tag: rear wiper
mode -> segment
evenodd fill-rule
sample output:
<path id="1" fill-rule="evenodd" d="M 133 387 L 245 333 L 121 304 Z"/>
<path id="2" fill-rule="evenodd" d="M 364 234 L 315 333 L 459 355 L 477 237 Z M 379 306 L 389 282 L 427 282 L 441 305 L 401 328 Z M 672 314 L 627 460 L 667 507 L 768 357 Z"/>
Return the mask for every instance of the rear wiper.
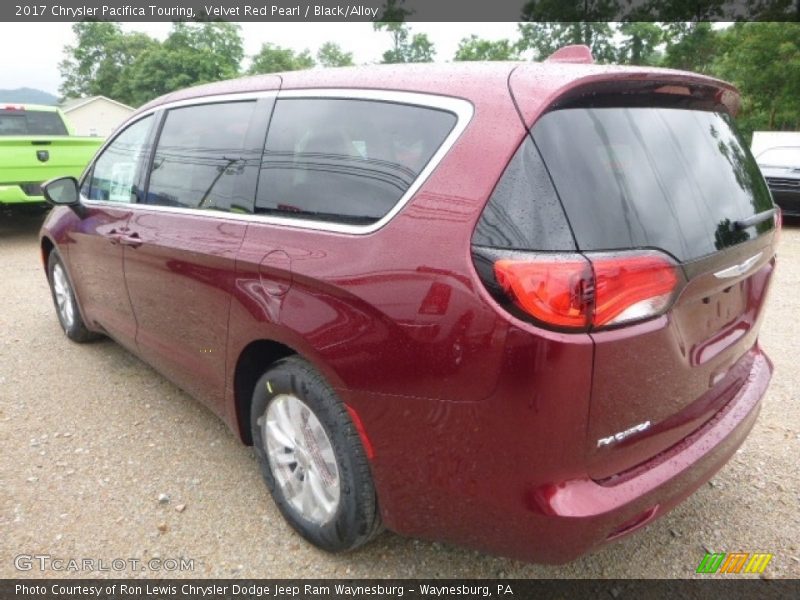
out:
<path id="1" fill-rule="evenodd" d="M 732 230 L 743 230 L 756 225 L 769 219 L 774 217 L 776 210 L 777 209 L 773 208 L 768 210 L 763 211 L 745 219 L 737 220 L 732 223 Z"/>

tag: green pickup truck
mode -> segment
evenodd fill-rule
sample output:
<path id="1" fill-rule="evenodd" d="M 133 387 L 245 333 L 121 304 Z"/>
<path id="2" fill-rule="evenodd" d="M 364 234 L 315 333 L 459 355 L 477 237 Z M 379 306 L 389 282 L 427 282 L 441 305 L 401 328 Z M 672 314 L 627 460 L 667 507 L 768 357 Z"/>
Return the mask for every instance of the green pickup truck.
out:
<path id="1" fill-rule="evenodd" d="M 0 104 L 0 209 L 29 206 L 45 206 L 40 186 L 43 181 L 59 176 L 79 176 L 104 140 L 97 137 L 76 137 L 60 109 L 51 106 L 8 104 Z"/>

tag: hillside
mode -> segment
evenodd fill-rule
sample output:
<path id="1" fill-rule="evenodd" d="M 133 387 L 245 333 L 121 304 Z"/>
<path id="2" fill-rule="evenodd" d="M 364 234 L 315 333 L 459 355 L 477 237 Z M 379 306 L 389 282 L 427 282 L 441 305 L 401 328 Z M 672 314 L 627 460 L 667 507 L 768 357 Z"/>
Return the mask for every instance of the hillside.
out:
<path id="1" fill-rule="evenodd" d="M 16 89 L 0 89 L 0 103 L 26 103 L 33 104 L 58 105 L 58 98 L 54 95 L 44 91 L 32 88 L 18 88 Z"/>

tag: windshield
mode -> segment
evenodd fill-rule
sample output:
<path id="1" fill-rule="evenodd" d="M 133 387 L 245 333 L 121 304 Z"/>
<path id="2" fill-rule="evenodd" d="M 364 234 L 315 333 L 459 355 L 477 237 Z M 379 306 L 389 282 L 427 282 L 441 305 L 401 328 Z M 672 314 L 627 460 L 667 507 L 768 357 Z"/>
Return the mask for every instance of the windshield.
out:
<path id="1" fill-rule="evenodd" d="M 732 223 L 773 208 L 772 200 L 755 161 L 734 128 L 730 116 L 724 113 L 668 107 L 613 107 L 565 108 L 548 113 L 533 127 L 532 134 L 560 196 L 580 250 L 608 250 L 651 247 L 665 250 L 683 262 L 698 258 L 752 238 L 774 226 L 771 219 L 745 230 L 736 230 Z"/>
<path id="2" fill-rule="evenodd" d="M 769 149 L 763 152 L 757 157 L 757 161 L 760 166 L 771 167 L 800 168 L 800 147 L 779 147 Z"/>
<path id="3" fill-rule="evenodd" d="M 67 130 L 59 114 L 55 112 L 45 111 L 11 110 L 0 110 L 0 135 L 7 136 L 50 135 L 67 135 Z"/>

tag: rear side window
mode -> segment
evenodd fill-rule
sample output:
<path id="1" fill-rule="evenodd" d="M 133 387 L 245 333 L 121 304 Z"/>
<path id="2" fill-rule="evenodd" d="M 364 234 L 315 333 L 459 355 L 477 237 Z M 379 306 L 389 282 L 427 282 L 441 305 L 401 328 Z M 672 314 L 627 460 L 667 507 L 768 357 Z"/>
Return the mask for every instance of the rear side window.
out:
<path id="1" fill-rule="evenodd" d="M 564 206 L 580 250 L 599 250 L 647 247 L 663 249 L 682 261 L 692 260 L 747 240 L 774 227 L 772 218 L 744 231 L 734 231 L 733 222 L 773 208 L 772 200 L 751 154 L 734 129 L 730 116 L 722 113 L 681 108 L 647 107 L 562 108 L 545 115 L 533 128 L 532 133 Z"/>
<path id="2" fill-rule="evenodd" d="M 0 110 L 0 136 L 6 135 L 11 136 L 44 135 L 67 135 L 66 126 L 58 113 L 47 111 L 9 110 Z"/>
<path id="3" fill-rule="evenodd" d="M 168 110 L 157 144 L 150 175 L 146 204 L 202 209 L 235 210 L 250 212 L 253 200 L 242 197 L 239 185 L 251 152 L 246 149 L 246 137 L 255 106 L 255 101 L 207 104 Z"/>
<path id="4" fill-rule="evenodd" d="M 576 250 L 566 217 L 543 161 L 530 136 L 526 135 L 495 188 L 478 222 L 472 240 L 474 245 L 499 249 L 521 250 L 572 251 Z"/>
<path id="5" fill-rule="evenodd" d="M 255 213 L 351 224 L 368 224 L 378 221 L 391 210 L 409 188 L 441 145 L 456 123 L 456 115 L 445 111 L 418 106 L 370 100 L 297 98 L 277 100 L 270 125 L 259 181 Z"/>

